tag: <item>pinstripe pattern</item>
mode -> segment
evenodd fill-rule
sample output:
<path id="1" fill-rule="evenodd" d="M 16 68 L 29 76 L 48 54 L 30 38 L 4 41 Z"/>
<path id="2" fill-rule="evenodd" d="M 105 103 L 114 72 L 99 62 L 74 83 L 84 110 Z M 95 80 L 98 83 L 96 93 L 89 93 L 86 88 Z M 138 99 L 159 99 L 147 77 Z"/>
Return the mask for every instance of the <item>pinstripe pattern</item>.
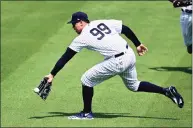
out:
<path id="1" fill-rule="evenodd" d="M 126 87 L 132 91 L 137 91 L 140 81 L 138 81 L 137 76 L 137 74 L 135 64 L 135 57 L 134 52 L 130 49 L 128 50 L 127 50 L 123 56 L 117 57 L 118 58 L 113 57 L 102 62 L 94 66 L 90 69 L 84 73 L 81 79 L 82 84 L 86 86 L 92 87 L 116 75 L 119 75 L 122 79 Z"/>
<path id="2" fill-rule="evenodd" d="M 192 14 L 186 13 L 187 12 L 182 12 L 181 17 L 180 15 L 180 20 L 182 32 L 184 40 L 185 45 L 188 46 L 192 44 Z M 191 6 L 192 8 L 191 4 L 190 6 L 181 8 L 185 10 L 186 9 L 192 10 Z"/>
<path id="3" fill-rule="evenodd" d="M 73 40 L 69 47 L 75 51 L 78 52 L 80 52 L 82 48 L 86 48 L 92 50 L 100 52 L 105 58 L 108 58 L 123 51 L 127 43 L 119 34 L 121 33 L 122 27 L 122 21 L 114 20 L 95 20 L 97 21 L 93 21 L 86 26 L 83 30 L 80 35 Z M 101 39 L 103 40 L 98 40 L 97 37 L 100 37 L 100 34 L 96 35 L 98 36 L 93 36 L 90 32 L 90 30 L 97 27 L 100 23 L 104 23 L 109 29 L 110 27 L 111 33 L 109 34 L 105 34 L 104 38 Z M 104 30 L 103 33 L 107 32 L 107 30 Z"/>
<path id="4" fill-rule="evenodd" d="M 75 38 L 69 47 L 75 51 L 80 52 L 82 48 L 85 48 L 99 52 L 103 55 L 105 59 L 101 63 L 97 64 L 87 71 L 82 75 L 81 80 L 82 84 L 86 86 L 92 87 L 116 75 L 119 75 L 122 79 L 124 83 L 127 88 L 135 92 L 138 88 L 139 82 L 137 79 L 137 75 L 135 67 L 135 55 L 133 51 L 130 47 L 126 49 L 127 42 L 119 35 L 121 33 L 122 27 L 122 21 L 114 20 L 97 20 L 90 23 L 85 27 L 84 28 L 79 36 Z M 98 25 L 102 23 L 104 24 L 109 28 L 104 30 L 103 31 L 104 25 L 102 29 L 99 28 L 100 32 L 97 32 L 98 26 Z M 125 54 L 116 58 L 115 59 L 114 55 L 121 53 L 122 51 Z M 94 28 L 94 30 L 96 30 L 94 34 L 90 32 Z"/>

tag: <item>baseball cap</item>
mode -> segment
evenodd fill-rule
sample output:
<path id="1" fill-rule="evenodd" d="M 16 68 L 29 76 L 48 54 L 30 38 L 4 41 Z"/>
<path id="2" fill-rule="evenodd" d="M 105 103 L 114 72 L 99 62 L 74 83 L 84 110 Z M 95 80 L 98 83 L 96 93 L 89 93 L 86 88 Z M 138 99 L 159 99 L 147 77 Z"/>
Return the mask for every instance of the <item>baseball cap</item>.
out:
<path id="1" fill-rule="evenodd" d="M 82 12 L 78 11 L 80 12 L 76 12 L 72 14 L 71 22 L 70 20 L 68 23 L 68 24 L 72 23 L 72 24 L 77 22 L 81 20 L 88 20 L 88 17 L 86 13 Z"/>

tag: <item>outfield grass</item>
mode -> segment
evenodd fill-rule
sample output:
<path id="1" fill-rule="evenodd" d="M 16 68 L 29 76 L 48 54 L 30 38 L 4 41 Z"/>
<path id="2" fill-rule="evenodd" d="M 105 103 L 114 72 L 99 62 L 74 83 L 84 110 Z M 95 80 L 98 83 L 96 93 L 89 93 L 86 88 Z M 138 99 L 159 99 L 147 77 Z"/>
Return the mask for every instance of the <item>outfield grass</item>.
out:
<path id="1" fill-rule="evenodd" d="M 84 127 L 88 126 L 97 127 L 175 127 L 191 127 L 192 107 L 191 93 L 192 89 L 191 84 L 192 72 L 191 56 L 186 51 L 181 34 L 179 22 L 180 9 L 174 9 L 169 2 L 147 2 L 143 1 L 139 2 L 130 2 L 124 1 L 120 2 L 112 1 L 105 2 L 99 1 L 95 2 L 83 1 L 75 2 L 29 1 L 3 1 L 1 5 L 1 80 L 1 126 L 18 127 L 50 127 L 66 127 L 77 126 Z M 171 85 L 175 85 L 184 98 L 185 102 L 184 108 L 180 109 L 167 98 L 163 96 L 149 93 L 134 93 L 126 89 L 119 77 L 112 78 L 95 87 L 95 95 L 93 101 L 93 108 L 96 118 L 90 121 L 80 121 L 68 120 L 66 116 L 79 112 L 82 108 L 82 104 L 80 78 L 85 71 L 97 63 L 103 60 L 103 57 L 95 52 L 84 50 L 75 56 L 57 76 L 54 80 L 52 92 L 46 101 L 42 101 L 32 90 L 39 82 L 44 75 L 48 74 L 56 62 L 76 35 L 71 26 L 65 23 L 70 19 L 72 13 L 79 10 L 87 12 L 91 20 L 109 18 L 122 19 L 123 23 L 131 27 L 139 38 L 149 49 L 148 53 L 142 57 L 137 56 L 137 70 L 139 80 L 144 80 L 152 82 L 164 87 Z M 133 44 L 128 40 L 129 45 L 134 48 Z"/>

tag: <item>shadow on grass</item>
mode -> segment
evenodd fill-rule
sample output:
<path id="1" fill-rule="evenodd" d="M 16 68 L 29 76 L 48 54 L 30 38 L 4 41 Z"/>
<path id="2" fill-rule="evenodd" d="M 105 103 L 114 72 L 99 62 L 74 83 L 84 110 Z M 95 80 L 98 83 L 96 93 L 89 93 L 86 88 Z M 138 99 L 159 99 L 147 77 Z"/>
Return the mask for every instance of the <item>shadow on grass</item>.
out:
<path id="1" fill-rule="evenodd" d="M 180 71 L 190 74 L 192 74 L 192 68 L 190 67 L 155 67 L 153 68 L 148 68 L 150 69 L 160 71 Z"/>
<path id="2" fill-rule="evenodd" d="M 131 113 L 94 113 L 94 118 L 116 118 L 120 117 L 133 118 L 139 118 L 148 119 L 152 119 L 167 120 L 178 120 L 180 119 L 172 118 L 159 117 L 145 116 L 136 116 L 128 115 Z M 47 113 L 51 115 L 43 116 L 36 116 L 28 118 L 29 119 L 40 119 L 54 117 L 62 117 L 62 118 L 70 116 L 75 114 L 77 113 L 72 113 L 56 112 L 49 112 Z"/>

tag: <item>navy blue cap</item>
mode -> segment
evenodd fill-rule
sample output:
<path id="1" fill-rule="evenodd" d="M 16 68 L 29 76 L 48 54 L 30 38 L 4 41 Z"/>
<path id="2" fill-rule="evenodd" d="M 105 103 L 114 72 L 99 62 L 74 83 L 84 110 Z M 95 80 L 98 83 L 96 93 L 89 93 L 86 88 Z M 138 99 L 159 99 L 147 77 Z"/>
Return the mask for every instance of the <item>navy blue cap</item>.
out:
<path id="1" fill-rule="evenodd" d="M 76 12 L 72 14 L 71 22 L 70 20 L 68 23 L 68 24 L 73 23 L 75 23 L 81 20 L 88 20 L 88 17 L 86 13 L 82 12 Z"/>

